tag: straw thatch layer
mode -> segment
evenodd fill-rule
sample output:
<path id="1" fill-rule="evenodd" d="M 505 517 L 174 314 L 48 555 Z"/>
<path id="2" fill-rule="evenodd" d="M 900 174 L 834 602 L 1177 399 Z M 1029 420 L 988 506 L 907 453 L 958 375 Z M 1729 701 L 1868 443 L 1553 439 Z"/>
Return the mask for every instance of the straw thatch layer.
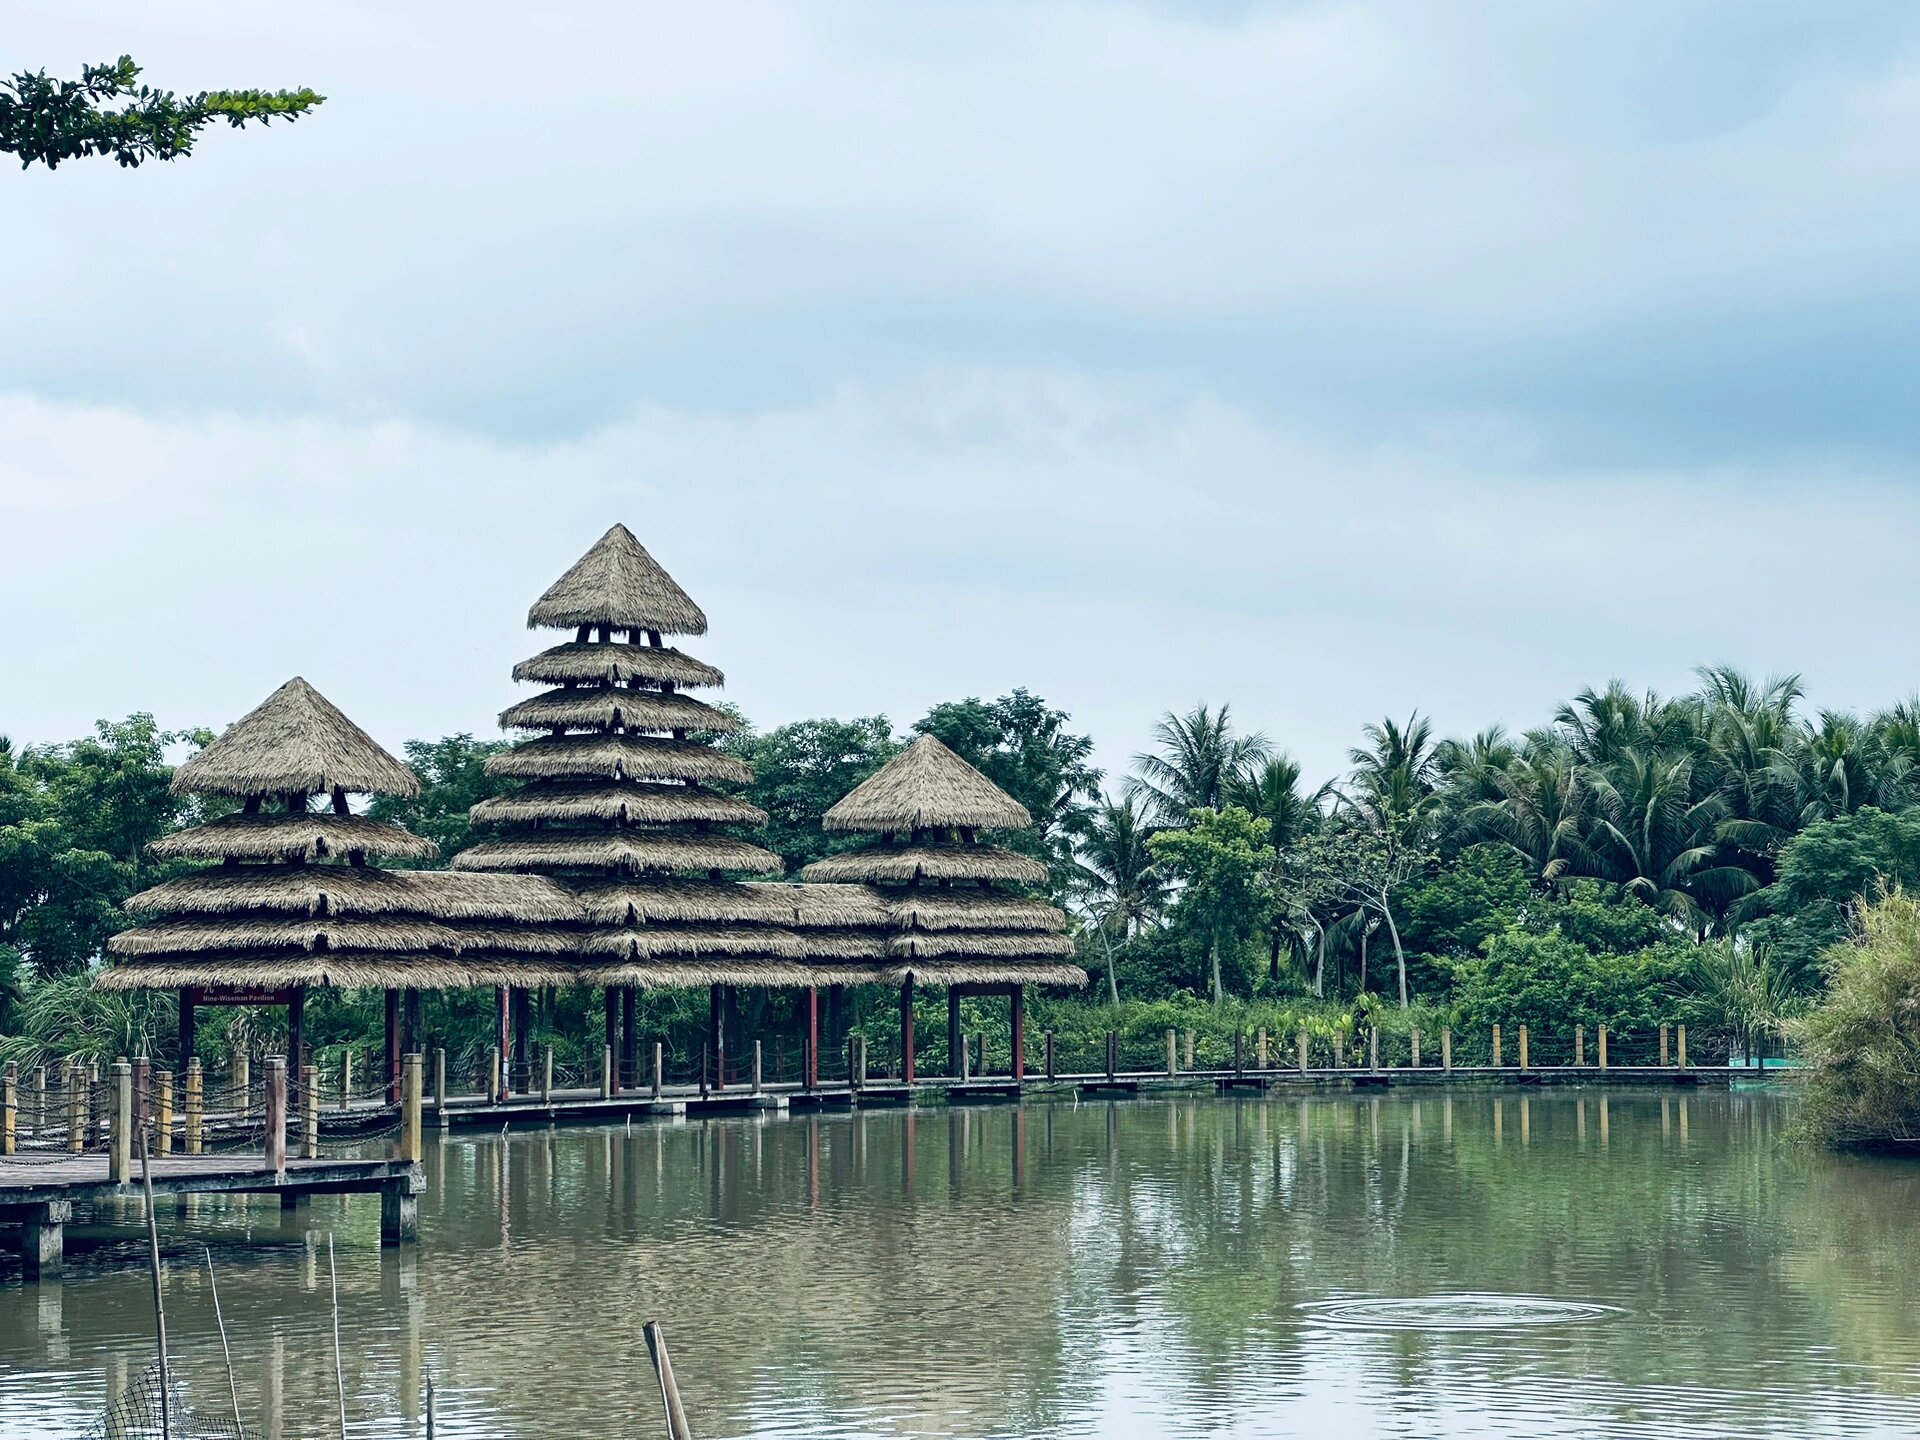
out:
<path id="1" fill-rule="evenodd" d="M 1073 954 L 1073 944 L 1066 936 L 1033 931 L 991 932 L 948 932 L 933 933 L 917 932 L 895 935 L 888 942 L 888 955 L 899 959 L 958 958 L 1058 957 Z"/>
<path id="2" fill-rule="evenodd" d="M 885 982 L 898 985 L 911 977 L 915 982 L 941 986 L 960 984 L 1010 984 L 1055 986 L 1079 988 L 1088 984 L 1088 973 L 1076 966 L 1046 962 L 992 961 L 948 962 L 935 960 L 891 967 L 883 973 Z"/>
<path id="3" fill-rule="evenodd" d="M 968 880 L 1032 885 L 1044 883 L 1048 874 L 1044 863 L 1005 849 L 981 845 L 951 844 L 943 845 L 901 846 L 880 845 L 825 858 L 804 867 L 799 878 L 806 881 L 907 884 L 923 880 Z"/>
<path id="4" fill-rule="evenodd" d="M 723 672 L 672 647 L 576 641 L 554 647 L 516 665 L 511 674 L 515 681 L 563 685 L 587 683 L 623 684 L 634 681 L 675 685 L 683 688 L 724 686 Z"/>
<path id="5" fill-rule="evenodd" d="M 415 796 L 420 789 L 417 777 L 299 676 L 287 682 L 175 771 L 170 787 L 173 794 L 199 793 L 246 797 L 265 794 L 346 792 Z"/>
<path id="6" fill-rule="evenodd" d="M 502 728 L 537 729 L 591 729 L 639 731 L 699 730 L 730 733 L 740 729 L 740 720 L 727 711 L 675 692 L 609 688 L 605 689 L 555 689 L 520 702 L 503 711 L 498 719 Z"/>
<path id="7" fill-rule="evenodd" d="M 933 736 L 920 737 L 828 810 L 822 820 L 826 830 L 909 834 L 913 831 L 938 827 L 973 829 L 1026 829 L 1033 823 L 1025 808 Z"/>
<path id="8" fill-rule="evenodd" d="M 623 823 L 662 823 L 695 822 L 759 825 L 767 819 L 766 813 L 746 801 L 693 786 L 564 781 L 532 782 L 512 793 L 483 801 L 471 808 L 469 817 L 478 824 L 507 824 L 596 820 Z"/>
<path id="9" fill-rule="evenodd" d="M 720 956 L 747 959 L 800 959 L 807 953 L 797 937 L 782 930 L 752 927 L 596 930 L 578 938 L 578 953 L 591 957 L 609 957 L 623 962 L 676 957 L 698 957 Z"/>
<path id="10" fill-rule="evenodd" d="M 792 923 L 799 927 L 854 927 L 858 926 L 887 927 L 891 913 L 887 899 L 882 893 L 861 885 L 821 885 L 786 885 L 793 897 L 795 911 Z"/>
<path id="11" fill-rule="evenodd" d="M 885 937 L 873 929 L 856 929 L 819 928 L 797 931 L 808 959 L 864 960 L 878 963 L 885 960 L 887 954 Z"/>
<path id="12" fill-rule="evenodd" d="M 446 989 L 501 985 L 528 987 L 585 983 L 585 977 L 573 964 L 500 956 L 378 955 L 290 951 L 264 954 L 218 953 L 196 960 L 123 960 L 104 969 L 92 982 L 97 990 L 124 991 L 210 985 L 267 986 L 303 985 L 341 988 Z"/>
<path id="13" fill-rule="evenodd" d="M 681 881 L 662 879 L 607 882 L 567 881 L 584 924 L 600 926 L 638 925 L 664 923 L 722 924 L 752 923 L 787 924 L 795 919 L 795 907 L 786 892 L 800 887 L 731 881 Z"/>
<path id="14" fill-rule="evenodd" d="M 456 948 L 455 933 L 443 926 L 411 919 L 286 919 L 270 917 L 242 918 L 229 917 L 217 920 L 158 922 L 121 932 L 109 940 L 109 952 L 119 956 L 154 956 L 226 950 L 292 949 L 358 951 L 419 951 Z"/>
<path id="15" fill-rule="evenodd" d="M 232 815 L 161 838 L 148 848 L 158 859 L 223 860 L 320 860 L 357 854 L 374 859 L 429 859 L 438 853 L 434 843 L 392 825 L 360 816 L 325 813 Z"/>
<path id="16" fill-rule="evenodd" d="M 822 985 L 875 983 L 881 978 L 875 966 L 819 966 L 787 961 L 747 961 L 725 958 L 673 962 L 648 961 L 589 967 L 580 972 L 580 978 L 588 984 L 666 988 L 724 985 L 766 988 L 804 988 Z"/>
<path id="17" fill-rule="evenodd" d="M 529 612 L 528 626 L 566 628 L 590 625 L 673 634 L 705 634 L 708 621 L 701 610 L 623 525 L 616 524 L 533 604 Z"/>
<path id="18" fill-rule="evenodd" d="M 532 740 L 489 758 L 484 765 L 488 776 L 509 779 L 643 780 L 746 783 L 752 772 L 739 758 L 694 742 L 637 736 L 609 735 L 553 736 Z"/>
<path id="19" fill-rule="evenodd" d="M 475 952 L 526 955 L 568 956 L 577 953 L 578 933 L 572 930 L 545 926 L 494 926 L 477 924 L 459 928 L 456 933 L 459 952 L 464 958 Z"/>
<path id="20" fill-rule="evenodd" d="M 888 894 L 891 921 L 899 929 L 917 928 L 929 932 L 987 930 L 1060 932 L 1067 928 L 1064 912 L 1042 901 L 981 890 L 916 889 Z"/>
<path id="21" fill-rule="evenodd" d="M 285 913 L 318 916 L 412 915 L 431 920 L 480 919 L 534 922 L 573 921 L 579 912 L 571 896 L 548 880 L 534 876 L 463 874 L 434 871 L 393 871 L 341 865 L 269 865 L 206 870 L 175 878 L 129 898 L 122 907 L 133 916 L 209 916 L 248 913 Z"/>
<path id="22" fill-rule="evenodd" d="M 601 871 L 636 875 L 650 871 L 724 871 L 777 875 L 783 866 L 776 854 L 731 837 L 626 831 L 602 834 L 556 830 L 545 834 L 485 841 L 462 852 L 451 861 L 456 869 L 490 871 L 515 870 Z"/>

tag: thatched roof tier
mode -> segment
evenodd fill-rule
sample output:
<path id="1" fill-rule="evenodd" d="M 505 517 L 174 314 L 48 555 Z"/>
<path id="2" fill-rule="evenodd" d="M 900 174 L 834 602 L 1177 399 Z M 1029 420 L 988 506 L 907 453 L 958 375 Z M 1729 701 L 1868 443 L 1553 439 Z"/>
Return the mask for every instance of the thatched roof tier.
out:
<path id="1" fill-rule="evenodd" d="M 751 884 L 734 881 L 682 881 L 661 879 L 605 882 L 567 881 L 583 921 L 589 925 L 608 926 L 678 923 L 713 924 L 756 923 L 785 924 L 793 919 L 794 907 L 781 892 L 790 887 L 770 884 Z"/>
<path id="2" fill-rule="evenodd" d="M 801 988 L 823 985 L 880 983 L 884 977 L 878 966 L 826 965 L 788 960 L 747 960 L 725 957 L 669 961 L 642 961 L 582 967 L 577 977 L 585 983 L 618 986 L 633 985 L 651 989 L 719 985 L 770 988 Z"/>
<path id="3" fill-rule="evenodd" d="M 593 729 L 637 731 L 671 731 L 700 730 L 726 734 L 740 729 L 740 721 L 730 712 L 678 693 L 617 687 L 605 688 L 554 689 L 517 703 L 501 713 L 499 720 L 503 728 L 536 729 Z"/>
<path id="4" fill-rule="evenodd" d="M 1033 823 L 1026 809 L 935 737 L 924 734 L 825 812 L 823 823 L 826 830 L 906 834 L 932 828 L 969 829 L 1026 829 Z"/>
<path id="5" fill-rule="evenodd" d="M 1046 866 L 1038 860 L 993 846 L 956 844 L 910 846 L 875 846 L 824 858 L 805 867 L 799 877 L 805 881 L 906 884 L 924 880 L 976 881 L 1039 885 L 1047 880 Z"/>
<path id="6" fill-rule="evenodd" d="M 686 835 L 669 832 L 622 831 L 605 833 L 558 830 L 482 842 L 458 854 L 452 862 L 457 869 L 490 871 L 523 870 L 597 871 L 634 874 L 656 871 L 728 871 L 740 873 L 779 874 L 783 863 L 771 852 L 747 842 L 720 835 Z"/>
<path id="7" fill-rule="evenodd" d="M 528 628 L 596 626 L 670 634 L 704 634 L 708 626 L 704 613 L 623 525 L 616 524 L 533 604 L 528 614 Z"/>
<path id="8" fill-rule="evenodd" d="M 488 758 L 485 765 L 487 775 L 505 779 L 591 779 L 745 783 L 752 778 L 750 768 L 736 757 L 695 742 L 628 735 L 607 734 L 590 736 L 552 736 L 535 739 Z"/>
<path id="9" fill-rule="evenodd" d="M 496 925 L 476 924 L 457 928 L 456 934 L 459 952 L 464 960 L 479 954 L 541 955 L 562 956 L 575 954 L 579 937 L 577 932 L 558 927 L 534 925 Z"/>
<path id="10" fill-rule="evenodd" d="M 915 932 L 895 935 L 887 942 L 888 955 L 901 959 L 946 958 L 967 958 L 1058 957 L 1073 954 L 1073 944 L 1066 936 L 1034 931 L 980 932 L 949 931 L 934 933 Z"/>
<path id="11" fill-rule="evenodd" d="M 133 916 L 208 916 L 250 913 L 365 917 L 387 915 L 412 915 L 431 920 L 571 921 L 579 910 L 569 893 L 543 877 L 384 870 L 368 867 L 332 865 L 255 865 L 204 870 L 175 878 L 129 898 L 122 907 Z"/>
<path id="12" fill-rule="evenodd" d="M 445 989 L 500 985 L 527 987 L 583 983 L 576 963 L 514 957 L 283 951 L 279 952 L 217 952 L 194 959 L 124 960 L 105 968 L 94 980 L 95 988 L 112 992 L 208 985 L 261 986 L 327 986 L 340 989 L 395 988 Z"/>
<path id="13" fill-rule="evenodd" d="M 554 647 L 516 665 L 511 676 L 516 681 L 561 685 L 589 683 L 622 684 L 637 681 L 690 688 L 723 686 L 725 678 L 720 670 L 671 647 L 576 641 Z"/>
<path id="14" fill-rule="evenodd" d="M 420 789 L 417 777 L 303 679 L 295 676 L 176 770 L 170 784 L 173 794 L 219 794 L 241 798 L 271 794 L 322 794 L 334 791 L 415 796 Z"/>
<path id="15" fill-rule="evenodd" d="M 456 948 L 456 933 L 444 926 L 411 918 L 343 919 L 329 918 L 227 917 L 213 920 L 161 921 L 121 932 L 109 940 L 109 952 L 119 956 L 163 956 L 212 951 L 282 949 L 360 951 L 419 951 Z"/>
<path id="16" fill-rule="evenodd" d="M 684 928 L 652 928 L 595 930 L 577 938 L 578 953 L 584 956 L 636 961 L 662 958 L 723 956 L 750 959 L 799 959 L 807 953 L 798 937 L 775 928 L 745 927 Z"/>
<path id="17" fill-rule="evenodd" d="M 820 928 L 797 931 L 809 958 L 841 960 L 860 960 L 878 963 L 885 961 L 887 954 L 885 937 L 876 930 L 867 928 Z"/>
<path id="18" fill-rule="evenodd" d="M 1019 960 L 995 961 L 991 959 L 951 961 L 931 960 L 891 966 L 883 972 L 884 982 L 898 986 L 910 977 L 917 983 L 941 986 L 960 984 L 987 985 L 1013 984 L 1081 988 L 1088 983 L 1088 974 L 1081 967 L 1065 964 Z"/>
<path id="19" fill-rule="evenodd" d="M 794 897 L 795 913 L 792 923 L 801 928 L 864 926 L 884 927 L 889 921 L 890 912 L 886 896 L 865 885 L 787 885 Z"/>
<path id="20" fill-rule="evenodd" d="M 706 822 L 716 824 L 762 824 L 767 814 L 744 800 L 689 785 L 641 785 L 602 782 L 544 781 L 531 783 L 511 793 L 480 802 L 469 811 L 473 822 L 487 824 L 524 824 L 548 822 L 596 820 L 630 823 Z"/>
<path id="21" fill-rule="evenodd" d="M 981 930 L 1059 932 L 1066 929 L 1066 916 L 1057 908 L 1042 901 L 983 890 L 926 889 L 915 887 L 884 893 L 894 927 L 901 929 L 917 929 L 933 932 Z"/>
<path id="22" fill-rule="evenodd" d="M 163 837 L 148 848 L 158 859 L 311 861 L 359 855 L 372 859 L 429 859 L 438 853 L 435 843 L 391 825 L 362 816 L 327 813 L 260 813 L 232 815 Z"/>

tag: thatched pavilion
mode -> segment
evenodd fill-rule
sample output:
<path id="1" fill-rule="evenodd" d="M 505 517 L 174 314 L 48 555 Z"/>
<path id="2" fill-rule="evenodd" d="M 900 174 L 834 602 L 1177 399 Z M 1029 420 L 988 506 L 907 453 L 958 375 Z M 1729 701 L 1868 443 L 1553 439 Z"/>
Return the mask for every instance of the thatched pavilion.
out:
<path id="1" fill-rule="evenodd" d="M 515 666 L 514 678 L 551 687 L 503 711 L 500 724 L 535 736 L 487 762 L 488 774 L 520 782 L 516 789 L 474 807 L 472 818 L 489 836 L 453 858 L 455 870 L 530 873 L 551 877 L 574 895 L 580 914 L 567 943 L 577 979 L 606 986 L 606 1039 L 630 1082 L 639 1063 L 635 1015 L 636 987 L 707 985 L 710 989 L 715 1064 L 723 1065 L 725 1012 L 736 985 L 808 985 L 803 943 L 789 927 L 798 913 L 789 887 L 741 884 L 740 876 L 779 875 L 783 864 L 773 852 L 728 833 L 728 827 L 762 823 L 764 812 L 711 786 L 750 779 L 746 764 L 718 747 L 717 738 L 739 727 L 734 715 L 684 693 L 723 684 L 721 671 L 663 642 L 666 636 L 705 634 L 705 614 L 623 525 L 615 525 L 530 608 L 528 627 L 572 630 L 573 638 Z"/>
<path id="2" fill-rule="evenodd" d="M 1024 1078 L 1024 985 L 1085 985 L 1086 973 L 1065 959 L 1073 953 L 1064 915 L 1054 905 L 1020 894 L 1020 887 L 1044 884 L 1047 868 L 1036 859 L 981 841 L 979 832 L 1027 829 L 1033 823 L 1026 809 L 933 736 L 922 736 L 827 811 L 823 823 L 830 831 L 878 834 L 878 843 L 815 862 L 802 872 L 802 880 L 869 885 L 885 912 L 877 940 L 883 959 L 874 978 L 900 985 L 902 1077 L 911 1083 L 914 1063 L 913 993 L 917 981 L 947 987 L 950 1055 L 959 1049 L 959 1001 L 967 994 L 1006 994 L 1011 1004 L 1014 1080 Z"/>
<path id="3" fill-rule="evenodd" d="M 284 1004 L 289 1009 L 289 1077 L 297 1081 L 302 1066 L 304 1005 L 308 987 L 379 988 L 386 992 L 388 1087 L 397 1087 L 401 1048 L 420 1045 L 418 990 L 492 982 L 499 977 L 551 970 L 551 965 L 517 951 L 515 937 L 573 915 L 569 896 L 536 880 L 379 869 L 375 861 L 430 859 L 435 845 L 398 827 L 351 812 L 350 794 L 412 796 L 420 788 L 414 775 L 302 678 L 290 680 L 175 772 L 172 790 L 238 803 L 238 811 L 165 837 L 150 847 L 157 858 L 212 862 L 132 897 L 124 908 L 143 923 L 114 937 L 109 948 L 116 961 L 98 977 L 101 989 L 179 989 L 179 1061 L 193 1055 L 196 1009 L 207 1004 Z"/>

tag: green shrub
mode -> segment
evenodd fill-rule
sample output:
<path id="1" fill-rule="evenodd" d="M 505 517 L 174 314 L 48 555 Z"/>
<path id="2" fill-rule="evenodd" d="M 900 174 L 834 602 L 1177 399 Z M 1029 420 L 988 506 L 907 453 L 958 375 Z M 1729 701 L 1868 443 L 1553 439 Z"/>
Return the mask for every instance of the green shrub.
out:
<path id="1" fill-rule="evenodd" d="M 1792 1028 L 1808 1066 L 1804 1127 L 1815 1138 L 1839 1148 L 1920 1137 L 1920 901 L 1897 889 L 1857 907 L 1853 937 L 1831 948 L 1824 957 L 1829 989 L 1825 999 Z"/>

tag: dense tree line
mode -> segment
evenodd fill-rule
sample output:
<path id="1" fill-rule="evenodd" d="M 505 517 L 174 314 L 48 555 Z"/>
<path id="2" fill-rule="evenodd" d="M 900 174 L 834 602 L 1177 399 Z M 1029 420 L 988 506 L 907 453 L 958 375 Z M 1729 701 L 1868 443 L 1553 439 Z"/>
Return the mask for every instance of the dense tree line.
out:
<path id="1" fill-rule="evenodd" d="M 1597 1016 L 1662 1018 L 1685 998 L 1745 1045 L 1764 1041 L 1819 983 L 1818 957 L 1847 931 L 1853 901 L 1880 885 L 1920 881 L 1920 706 L 1909 700 L 1868 718 L 1806 708 L 1797 679 L 1756 681 L 1717 667 L 1688 695 L 1666 698 L 1613 685 L 1577 694 L 1536 729 L 1442 740 L 1419 714 L 1364 727 L 1345 775 L 1316 788 L 1264 733 L 1239 727 L 1229 705 L 1164 715 L 1126 774 L 1109 781 L 1066 714 L 1026 691 L 937 704 L 900 736 L 884 716 L 803 721 L 725 739 L 755 770 L 745 795 L 769 814 L 759 838 L 794 869 L 846 842 L 821 830 L 822 813 L 916 733 L 935 734 L 1027 806 L 1035 829 L 1006 839 L 1045 861 L 1106 1005 L 1291 1000 L 1384 1012 L 1439 1005 L 1462 1017 L 1562 1020 L 1570 1005 Z M 206 741 L 207 732 L 167 732 L 140 714 L 70 744 L 18 748 L 0 741 L 0 1030 L 23 1025 L 21 1006 L 31 987 L 85 976 L 122 920 L 119 902 L 165 876 L 145 846 L 203 813 L 168 793 L 167 750 Z M 373 810 L 435 840 L 446 857 L 469 843 L 467 808 L 493 792 L 484 761 L 506 743 L 460 734 L 404 747 L 423 789 L 415 800 L 375 800 Z M 72 1024 L 70 1013 L 50 1007 L 40 1023 Z"/>

